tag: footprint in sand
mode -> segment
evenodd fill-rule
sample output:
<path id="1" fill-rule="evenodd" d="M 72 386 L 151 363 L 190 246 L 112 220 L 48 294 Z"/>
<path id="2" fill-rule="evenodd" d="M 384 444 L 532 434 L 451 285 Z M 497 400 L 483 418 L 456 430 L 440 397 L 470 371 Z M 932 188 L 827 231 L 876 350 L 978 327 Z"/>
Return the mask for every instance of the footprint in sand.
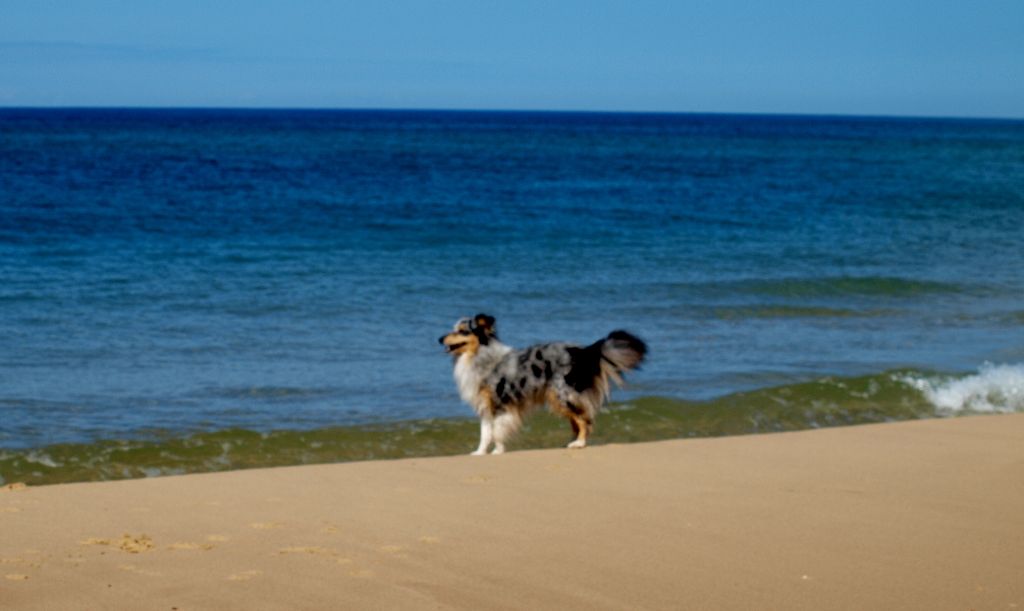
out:
<path id="1" fill-rule="evenodd" d="M 122 538 L 117 547 L 123 551 L 134 554 L 149 551 L 156 547 L 151 538 L 144 534 L 136 536 L 125 534 Z"/>
<path id="2" fill-rule="evenodd" d="M 150 551 L 155 548 L 155 545 L 150 537 L 144 534 L 136 536 L 128 534 L 124 534 L 121 539 L 116 541 L 109 539 L 92 537 L 80 541 L 79 545 L 86 545 L 109 546 L 116 547 L 125 552 L 135 554 Z"/>
<path id="3" fill-rule="evenodd" d="M 361 578 L 372 578 L 374 575 L 373 571 L 368 569 L 359 569 L 348 572 L 350 576 Z"/>
<path id="4" fill-rule="evenodd" d="M 489 481 L 490 477 L 482 475 L 475 475 L 466 478 L 462 480 L 464 483 L 479 484 L 485 483 Z"/>
<path id="5" fill-rule="evenodd" d="M 29 575 L 19 574 L 8 574 L 4 576 L 7 580 L 16 581 L 23 581 L 29 579 Z"/>
<path id="6" fill-rule="evenodd" d="M 293 546 L 279 549 L 278 552 L 279 555 L 294 554 L 326 555 L 330 555 L 332 556 L 338 553 L 331 549 L 315 546 Z"/>
<path id="7" fill-rule="evenodd" d="M 225 542 L 229 540 L 228 536 L 214 534 L 206 537 L 207 541 L 216 542 Z"/>
<path id="8" fill-rule="evenodd" d="M 215 548 L 215 546 L 209 543 L 179 542 L 168 545 L 168 549 L 175 550 L 199 550 L 208 551 Z"/>
<path id="9" fill-rule="evenodd" d="M 277 522 L 256 522 L 249 525 L 253 529 L 261 530 L 265 530 L 281 528 L 284 524 Z"/>
<path id="10" fill-rule="evenodd" d="M 262 571 L 256 570 L 249 570 L 236 573 L 228 576 L 227 579 L 233 581 L 247 581 L 262 574 Z"/>
<path id="11" fill-rule="evenodd" d="M 395 558 L 405 559 L 409 557 L 404 552 L 405 547 L 398 545 L 385 545 L 378 548 L 383 552 L 390 555 Z"/>
<path id="12" fill-rule="evenodd" d="M 161 573 L 154 571 L 139 568 L 135 565 L 125 564 L 127 565 L 119 565 L 118 568 L 124 571 L 129 572 L 140 575 L 151 576 L 161 576 Z"/>
<path id="13" fill-rule="evenodd" d="M 431 544 L 435 544 L 440 542 L 440 538 L 433 536 L 423 536 L 419 538 L 420 543 Z"/>

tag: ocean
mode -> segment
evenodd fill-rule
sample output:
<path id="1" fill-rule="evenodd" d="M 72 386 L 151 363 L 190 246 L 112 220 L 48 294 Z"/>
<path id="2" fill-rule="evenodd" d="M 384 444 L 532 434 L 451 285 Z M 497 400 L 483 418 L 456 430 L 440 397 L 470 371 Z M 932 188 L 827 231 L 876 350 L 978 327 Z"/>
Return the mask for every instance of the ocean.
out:
<path id="1" fill-rule="evenodd" d="M 49 483 L 184 473 L 244 467 L 469 452 L 476 444 L 476 423 L 455 391 L 450 364 L 436 341 L 460 317 L 485 312 L 496 317 L 501 339 L 515 347 L 554 339 L 588 344 L 616 328 L 628 329 L 650 344 L 649 360 L 597 421 L 594 443 L 762 432 L 975 413 L 1024 411 L 1024 121 L 745 115 L 427 111 L 47 109 L 0 109 L 0 482 Z M 569 426 L 539 414 L 511 449 L 560 446 L 570 440 Z"/>

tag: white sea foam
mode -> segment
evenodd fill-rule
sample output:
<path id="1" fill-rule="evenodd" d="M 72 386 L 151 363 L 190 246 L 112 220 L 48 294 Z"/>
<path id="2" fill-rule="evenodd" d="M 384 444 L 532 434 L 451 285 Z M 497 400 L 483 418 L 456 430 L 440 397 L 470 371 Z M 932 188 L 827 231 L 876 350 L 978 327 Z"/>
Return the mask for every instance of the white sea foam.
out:
<path id="1" fill-rule="evenodd" d="M 962 377 L 949 377 L 910 375 L 899 376 L 899 380 L 917 389 L 941 412 L 950 413 L 967 412 L 986 412 L 997 413 L 1024 412 L 1024 364 L 1012 364 L 996 365 L 988 363 L 980 367 L 979 373 Z"/>
<path id="2" fill-rule="evenodd" d="M 59 466 L 50 455 L 44 452 L 31 451 L 23 455 L 26 461 L 43 465 L 47 467 L 54 468 Z"/>

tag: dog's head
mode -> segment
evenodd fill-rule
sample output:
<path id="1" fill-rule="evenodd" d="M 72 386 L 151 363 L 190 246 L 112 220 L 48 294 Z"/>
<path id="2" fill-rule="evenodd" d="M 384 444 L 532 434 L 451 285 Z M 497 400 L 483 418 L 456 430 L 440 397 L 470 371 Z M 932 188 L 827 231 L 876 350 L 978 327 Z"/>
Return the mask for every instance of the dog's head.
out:
<path id="1" fill-rule="evenodd" d="M 472 318 L 463 318 L 456 322 L 451 332 L 439 338 L 439 342 L 445 347 L 446 352 L 456 357 L 464 353 L 474 354 L 482 346 L 488 345 L 492 339 L 497 339 L 494 317 L 481 313 Z"/>

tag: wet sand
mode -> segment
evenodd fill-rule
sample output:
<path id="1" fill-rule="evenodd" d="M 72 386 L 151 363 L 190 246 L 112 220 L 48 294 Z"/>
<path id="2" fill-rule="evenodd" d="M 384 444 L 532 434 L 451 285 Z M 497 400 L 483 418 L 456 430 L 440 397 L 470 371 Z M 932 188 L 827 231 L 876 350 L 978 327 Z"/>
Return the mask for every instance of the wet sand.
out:
<path id="1" fill-rule="evenodd" d="M 32 487 L 7 486 L 0 490 L 0 609 L 368 609 L 372 608 L 551 609 L 1024 609 L 1024 414 L 920 421 L 768 435 L 599 446 L 581 450 L 516 451 L 501 457 L 445 457 L 254 470 L 114 482 Z"/>

